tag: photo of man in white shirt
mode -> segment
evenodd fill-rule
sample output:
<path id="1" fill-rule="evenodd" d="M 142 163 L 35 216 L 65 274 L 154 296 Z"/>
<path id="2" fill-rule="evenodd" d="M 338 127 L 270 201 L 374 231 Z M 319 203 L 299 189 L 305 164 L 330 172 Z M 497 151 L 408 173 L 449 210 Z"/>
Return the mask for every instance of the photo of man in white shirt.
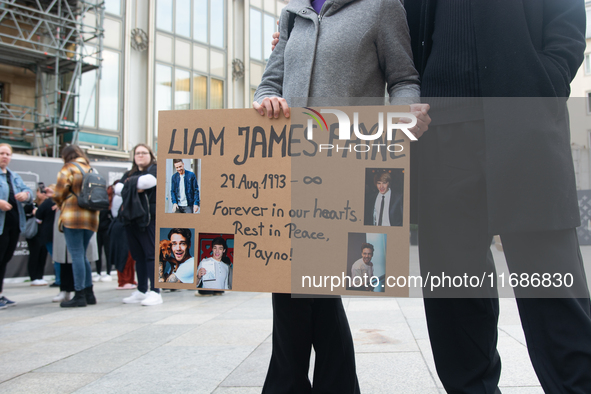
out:
<path id="1" fill-rule="evenodd" d="M 197 274 L 197 287 L 205 289 L 219 289 L 223 290 L 227 289 L 231 289 L 231 264 L 225 262 L 224 258 L 227 248 L 225 239 L 221 237 L 216 237 L 212 242 L 211 257 L 206 258 L 201 261 L 198 267 Z"/>

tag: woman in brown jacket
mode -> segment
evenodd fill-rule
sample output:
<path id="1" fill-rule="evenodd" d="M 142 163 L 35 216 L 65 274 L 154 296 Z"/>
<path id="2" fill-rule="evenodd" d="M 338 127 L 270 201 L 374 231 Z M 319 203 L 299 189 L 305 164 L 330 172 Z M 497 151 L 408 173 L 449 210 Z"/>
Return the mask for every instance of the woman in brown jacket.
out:
<path id="1" fill-rule="evenodd" d="M 63 307 L 85 306 L 89 304 L 96 304 L 96 299 L 93 293 L 92 284 L 92 275 L 90 263 L 86 257 L 86 251 L 93 233 L 97 231 L 99 222 L 99 211 L 93 211 L 81 208 L 78 204 L 77 196 L 81 190 L 83 175 L 74 163 L 78 164 L 86 173 L 90 168 L 89 161 L 84 152 L 76 145 L 69 145 L 62 150 L 62 157 L 65 163 L 58 175 L 56 188 L 53 199 L 60 208 L 59 229 L 64 233 L 67 247 L 72 257 L 72 266 L 74 279 L 75 297 L 69 301 L 65 301 L 59 304 Z"/>

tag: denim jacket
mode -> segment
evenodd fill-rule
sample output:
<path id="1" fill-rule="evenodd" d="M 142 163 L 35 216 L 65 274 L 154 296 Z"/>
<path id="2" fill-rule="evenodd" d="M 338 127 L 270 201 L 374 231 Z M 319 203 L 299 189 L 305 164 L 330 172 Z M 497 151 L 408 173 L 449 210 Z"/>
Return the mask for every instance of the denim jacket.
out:
<path id="1" fill-rule="evenodd" d="M 6 176 L 10 176 L 11 182 L 14 189 L 13 191 L 15 195 L 20 192 L 25 191 L 29 193 L 29 199 L 24 203 L 29 203 L 33 201 L 33 193 L 24 183 L 21 177 L 7 168 L 6 175 L 0 171 L 0 199 L 8 201 L 9 197 L 9 190 Z M 24 232 L 26 220 L 23 204 L 17 201 L 17 208 L 19 216 L 19 222 L 20 232 Z M 6 212 L 0 210 L 0 234 L 3 233 Z"/>
<path id="2" fill-rule="evenodd" d="M 188 206 L 200 205 L 199 189 L 196 177 L 194 173 L 185 169 L 184 179 L 185 183 L 185 193 Z M 179 190 L 180 176 L 178 172 L 177 172 L 172 175 L 171 182 L 171 199 L 173 204 L 178 204 L 180 199 Z"/>

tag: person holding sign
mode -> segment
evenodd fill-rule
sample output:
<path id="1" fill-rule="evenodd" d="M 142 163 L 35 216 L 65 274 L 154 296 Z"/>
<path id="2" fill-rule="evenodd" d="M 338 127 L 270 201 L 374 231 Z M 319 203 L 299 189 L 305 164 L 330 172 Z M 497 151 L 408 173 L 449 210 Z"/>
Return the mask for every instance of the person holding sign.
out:
<path id="1" fill-rule="evenodd" d="M 173 164 L 176 171 L 171 178 L 171 190 L 170 192 L 173 205 L 173 212 L 177 213 L 198 213 L 200 208 L 200 202 L 199 187 L 195 173 L 187 170 L 185 170 L 182 159 L 173 159 Z"/>
<path id="2" fill-rule="evenodd" d="M 545 393 L 591 393 L 591 305 L 576 228 L 580 223 L 566 99 L 569 95 L 571 82 L 584 59 L 586 43 L 585 2 L 581 0 L 517 0 L 477 1 L 409 0 L 405 2 L 412 37 L 416 68 L 420 71 L 423 95 L 447 110 L 438 112 L 442 121 L 418 142 L 418 209 L 420 269 L 423 276 L 473 271 L 476 276 L 495 272 L 490 246 L 493 235 L 500 235 L 510 275 L 521 280 L 512 284 L 531 362 Z M 423 291 L 427 325 L 437 373 L 446 391 L 457 393 L 498 393 L 502 364 L 497 348 L 500 307 L 497 293 L 507 287 L 500 282 L 486 296 L 476 289 L 458 288 L 460 298 L 450 298 L 450 287 Z M 568 285 L 535 283 L 536 275 L 565 278 L 569 274 L 575 280 Z M 462 98 L 471 110 L 449 108 L 450 97 Z"/>
<path id="3" fill-rule="evenodd" d="M 261 81 L 254 96 L 253 108 L 262 116 L 278 119 L 282 110 L 286 118 L 290 116 L 290 107 L 297 99 L 300 106 L 318 105 L 331 106 L 345 98 L 360 97 L 382 98 L 386 88 L 392 104 L 411 104 L 411 113 L 417 117 L 417 125 L 409 130 L 418 137 L 427 130 L 430 120 L 427 105 L 417 104 L 420 94 L 418 73 L 414 68 L 405 11 L 400 0 L 369 0 L 365 1 L 347 0 L 326 1 L 320 0 L 292 0 L 283 10 L 279 21 L 280 31 L 279 41 L 270 57 Z M 346 315 L 340 298 L 292 298 L 290 294 L 273 294 L 273 352 L 262 393 L 309 393 L 314 392 L 348 394 L 359 393 L 352 338 Z M 308 378 L 309 363 L 312 345 L 316 353 L 313 388 Z M 313 98 L 328 98 L 320 102 Z"/>
<path id="4" fill-rule="evenodd" d="M 190 250 L 192 244 L 191 239 L 191 230 L 184 228 L 175 228 L 170 230 L 168 237 L 169 242 L 170 240 L 171 259 L 165 262 L 159 262 L 166 265 L 163 268 L 162 278 L 164 282 L 175 283 L 194 283 L 194 259 L 191 255 Z"/>
<path id="5" fill-rule="evenodd" d="M 197 273 L 198 287 L 206 289 L 231 289 L 230 280 L 231 270 L 230 265 L 223 261 L 226 250 L 227 249 L 226 242 L 223 237 L 216 237 L 212 242 L 212 256 L 202 260 L 199 265 Z"/>

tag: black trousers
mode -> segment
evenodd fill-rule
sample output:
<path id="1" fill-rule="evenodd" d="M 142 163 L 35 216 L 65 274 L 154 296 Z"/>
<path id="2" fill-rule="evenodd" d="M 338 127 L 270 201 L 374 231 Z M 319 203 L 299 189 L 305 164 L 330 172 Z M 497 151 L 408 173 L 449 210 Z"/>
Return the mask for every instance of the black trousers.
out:
<path id="1" fill-rule="evenodd" d="M 422 275 L 459 275 L 466 273 L 473 275 L 495 272 L 490 246 L 492 235 L 488 233 L 486 190 L 484 163 L 484 131 L 480 121 L 465 124 L 441 126 L 430 130 L 420 139 L 419 198 L 419 250 Z M 534 292 L 525 287 L 516 289 L 517 303 L 531 361 L 544 391 L 548 393 L 591 393 L 591 306 L 575 229 L 512 234 L 500 234 L 509 270 L 513 273 L 542 273 L 547 271 L 572 274 L 577 285 L 565 292 Z M 501 361 L 496 348 L 499 307 L 496 288 L 487 288 L 462 299 L 459 292 L 437 291 L 425 294 L 424 304 L 432 349 L 438 374 L 448 393 L 498 393 L 498 383 L 501 371 Z"/>
<path id="2" fill-rule="evenodd" d="M 97 231 L 98 260 L 96 262 L 96 272 L 100 275 L 102 268 L 102 252 L 104 247 L 106 264 L 105 270 L 107 275 L 110 275 L 111 270 L 112 266 L 110 252 L 110 241 L 108 229 L 106 230 L 101 230 Z"/>
<path id="3" fill-rule="evenodd" d="M 17 245 L 19 238 L 20 230 L 18 227 L 14 228 L 7 228 L 6 224 L 1 235 L 0 233 L 0 293 L 2 293 L 3 286 L 3 282 L 5 275 L 6 271 L 6 267 L 8 263 L 11 259 L 13 255 Z"/>
<path id="4" fill-rule="evenodd" d="M 360 392 L 356 373 L 353 341 L 341 298 L 292 298 L 291 294 L 273 294 L 273 349 L 270 363 L 263 389 L 263 394 L 300 394 L 313 393 L 356 394 Z M 313 384 L 307 379 L 312 346 L 316 354 Z"/>
<path id="5" fill-rule="evenodd" d="M 41 242 L 41 238 L 37 234 L 35 237 L 26 240 L 28 245 L 29 252 L 28 265 L 28 269 L 31 281 L 36 280 L 42 279 L 43 277 L 46 261 L 48 252 L 44 243 Z"/>
<path id="6" fill-rule="evenodd" d="M 75 291 L 74 282 L 74 278 L 73 274 L 72 263 L 61 264 L 60 269 L 60 291 L 73 292 Z"/>
<path id="7" fill-rule="evenodd" d="M 155 219 L 152 219 L 150 223 L 147 227 L 140 229 L 134 226 L 127 226 L 126 231 L 129 248 L 132 257 L 136 262 L 136 269 L 138 280 L 138 291 L 144 293 L 150 290 L 159 293 L 159 289 L 155 288 Z"/>

